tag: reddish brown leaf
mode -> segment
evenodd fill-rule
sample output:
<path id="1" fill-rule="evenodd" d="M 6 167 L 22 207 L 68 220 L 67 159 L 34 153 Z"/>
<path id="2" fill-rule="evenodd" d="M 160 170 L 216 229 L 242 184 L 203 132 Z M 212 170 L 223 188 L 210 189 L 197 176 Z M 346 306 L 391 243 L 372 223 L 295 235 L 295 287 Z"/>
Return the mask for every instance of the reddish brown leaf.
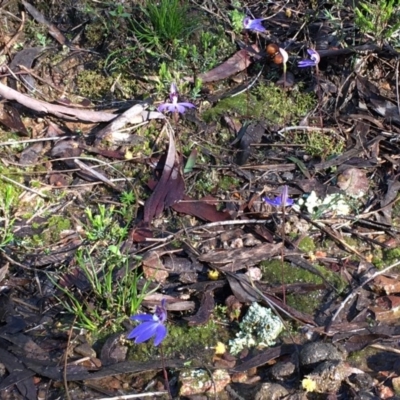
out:
<path id="1" fill-rule="evenodd" d="M 0 122 L 8 128 L 13 131 L 19 132 L 25 136 L 30 136 L 22 121 L 20 115 L 19 111 L 14 107 L 9 105 L 3 104 L 0 110 Z"/>
<path id="2" fill-rule="evenodd" d="M 146 224 L 142 222 L 138 226 L 132 229 L 129 234 L 129 239 L 133 242 L 139 243 L 141 242 L 145 242 L 147 238 L 152 238 L 153 236 L 152 232 L 147 223 Z"/>
<path id="3" fill-rule="evenodd" d="M 189 326 L 197 326 L 206 324 L 209 320 L 213 311 L 215 303 L 212 291 L 209 290 L 204 292 L 201 300 L 201 304 L 199 309 L 197 313 L 193 316 L 185 318 L 188 322 Z"/>
<path id="4" fill-rule="evenodd" d="M 375 319 L 379 321 L 397 321 L 400 315 L 400 297 L 391 295 L 389 296 L 382 296 L 376 300 L 376 306 L 371 308 L 375 315 Z"/>
<path id="5" fill-rule="evenodd" d="M 239 372 L 244 372 L 252 368 L 258 367 L 268 363 L 269 362 L 282 356 L 283 355 L 294 353 L 297 349 L 296 345 L 290 344 L 280 346 L 276 347 L 267 349 L 256 355 L 256 356 L 249 359 L 240 365 L 234 368 L 234 371 Z"/>
<path id="6" fill-rule="evenodd" d="M 176 149 L 173 134 L 169 129 L 168 131 L 169 139 L 169 146 L 162 174 L 151 196 L 146 202 L 144 206 L 144 215 L 143 222 L 148 225 L 154 218 L 161 214 L 164 209 L 172 205 L 183 197 L 184 193 L 184 182 L 180 172 L 180 165 L 179 161 L 176 157 Z"/>
<path id="7" fill-rule="evenodd" d="M 199 200 L 194 200 L 188 196 L 184 196 L 183 201 L 174 204 L 172 208 L 179 213 L 191 215 L 195 216 L 205 221 L 216 222 L 229 220 L 232 218 L 228 212 L 218 211 L 213 203 L 215 203 L 216 199 L 208 196 Z"/>
<path id="8" fill-rule="evenodd" d="M 400 283 L 398 279 L 384 276 L 380 276 L 376 277 L 370 284 L 371 289 L 372 289 L 376 292 L 380 293 L 383 292 L 387 294 L 400 293 Z"/>
<path id="9" fill-rule="evenodd" d="M 261 261 L 270 259 L 280 253 L 282 247 L 282 243 L 273 244 L 269 243 L 265 243 L 254 247 L 223 250 L 212 250 L 205 254 L 200 255 L 199 259 L 200 261 L 220 265 L 233 264 L 228 267 L 230 271 L 240 269 L 254 265 Z"/>
<path id="10" fill-rule="evenodd" d="M 66 176 L 58 173 L 54 174 L 51 174 L 49 178 L 49 184 L 51 185 L 60 187 L 61 186 L 68 186 L 69 182 Z"/>
<path id="11" fill-rule="evenodd" d="M 207 72 L 199 75 L 198 78 L 202 80 L 202 82 L 209 82 L 221 80 L 226 79 L 240 72 L 245 70 L 251 63 L 251 59 L 248 51 L 243 49 L 236 53 L 222 64 Z"/>
<path id="12" fill-rule="evenodd" d="M 151 251 L 145 255 L 142 261 L 142 266 L 144 275 L 146 279 L 150 279 L 160 283 L 165 283 L 166 279 L 168 278 L 169 274 L 164 265 L 159 254 L 155 251 Z"/>

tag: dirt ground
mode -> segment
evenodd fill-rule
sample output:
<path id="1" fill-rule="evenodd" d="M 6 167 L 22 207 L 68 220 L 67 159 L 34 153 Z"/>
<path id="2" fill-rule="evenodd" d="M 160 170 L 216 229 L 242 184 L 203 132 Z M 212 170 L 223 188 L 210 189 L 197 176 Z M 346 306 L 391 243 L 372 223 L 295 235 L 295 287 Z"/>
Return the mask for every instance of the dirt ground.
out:
<path id="1" fill-rule="evenodd" d="M 395 0 L 359 1 L 246 2 L 181 0 L 96 2 L 88 0 L 55 2 L 17 0 L 1 3 L 0 68 L 0 399 L 100 399 L 159 398 L 200 399 L 387 399 L 400 397 L 399 318 L 400 301 L 399 152 L 400 115 L 399 86 L 400 7 Z M 152 315 L 138 322 L 130 316 Z"/>

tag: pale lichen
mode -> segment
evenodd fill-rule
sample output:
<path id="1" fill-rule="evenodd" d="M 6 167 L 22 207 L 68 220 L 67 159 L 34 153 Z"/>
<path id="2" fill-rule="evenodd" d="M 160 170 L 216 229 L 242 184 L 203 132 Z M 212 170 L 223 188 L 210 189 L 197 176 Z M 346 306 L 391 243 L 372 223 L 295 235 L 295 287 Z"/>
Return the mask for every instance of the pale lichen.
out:
<path id="1" fill-rule="evenodd" d="M 305 207 L 310 214 L 323 215 L 323 214 L 332 213 L 340 215 L 349 215 L 351 211 L 351 207 L 348 200 L 345 195 L 339 194 L 331 194 L 322 199 L 318 197 L 315 191 L 312 191 L 305 201 L 302 199 L 299 200 L 297 205 L 293 206 L 299 210 L 301 207 Z"/>
<path id="2" fill-rule="evenodd" d="M 275 316 L 269 308 L 262 307 L 257 303 L 252 303 L 247 313 L 240 324 L 240 330 L 237 334 L 235 339 L 229 342 L 231 354 L 236 355 L 245 348 L 252 347 L 258 347 L 260 348 L 272 346 L 284 327 L 279 317 Z"/>

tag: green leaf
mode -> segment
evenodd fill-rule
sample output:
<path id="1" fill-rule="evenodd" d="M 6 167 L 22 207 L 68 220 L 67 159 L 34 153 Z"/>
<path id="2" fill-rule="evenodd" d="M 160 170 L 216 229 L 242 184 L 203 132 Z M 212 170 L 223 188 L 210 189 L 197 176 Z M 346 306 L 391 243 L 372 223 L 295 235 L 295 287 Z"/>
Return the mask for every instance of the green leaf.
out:
<path id="1" fill-rule="evenodd" d="M 192 172 L 193 169 L 195 165 L 197 157 L 197 150 L 195 149 L 193 149 L 190 154 L 187 161 L 183 172 L 186 174 Z"/>

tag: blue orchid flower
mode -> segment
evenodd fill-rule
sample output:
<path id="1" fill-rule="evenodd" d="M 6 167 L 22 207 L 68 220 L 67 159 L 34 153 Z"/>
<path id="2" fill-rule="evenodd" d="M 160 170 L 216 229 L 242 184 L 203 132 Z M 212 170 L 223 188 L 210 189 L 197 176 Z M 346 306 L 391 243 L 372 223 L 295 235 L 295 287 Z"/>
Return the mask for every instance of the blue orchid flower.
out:
<path id="1" fill-rule="evenodd" d="M 140 314 L 129 317 L 132 320 L 143 322 L 133 329 L 127 336 L 127 338 L 133 340 L 134 338 L 136 344 L 142 343 L 148 340 L 154 336 L 154 345 L 157 346 L 164 340 L 167 335 L 167 329 L 165 325 L 167 318 L 166 301 L 167 300 L 163 299 L 160 306 L 157 306 L 154 314 Z"/>
<path id="2" fill-rule="evenodd" d="M 252 19 L 249 17 L 245 17 L 243 21 L 243 25 L 244 29 L 252 30 L 256 32 L 266 32 L 266 30 L 262 24 L 262 21 L 265 19 Z"/>
<path id="3" fill-rule="evenodd" d="M 312 49 L 307 49 L 307 53 L 309 54 L 310 58 L 310 59 L 300 61 L 299 63 L 298 61 L 298 67 L 302 68 L 307 67 L 317 67 L 320 61 L 320 56 L 318 52 L 316 50 Z"/>
<path id="4" fill-rule="evenodd" d="M 160 105 L 157 109 L 160 113 L 161 112 L 165 111 L 173 113 L 176 112 L 183 114 L 186 110 L 188 108 L 196 108 L 194 107 L 196 106 L 191 103 L 185 102 L 179 102 L 178 104 L 178 91 L 176 86 L 175 83 L 171 83 L 170 92 L 170 97 L 171 103 L 164 103 Z"/>
<path id="5" fill-rule="evenodd" d="M 288 187 L 286 184 L 283 188 L 282 193 L 281 195 L 274 198 L 275 199 L 266 198 L 268 197 L 263 198 L 264 202 L 272 206 L 277 207 L 286 207 L 291 206 L 294 204 L 294 200 L 289 198 L 288 193 Z"/>

